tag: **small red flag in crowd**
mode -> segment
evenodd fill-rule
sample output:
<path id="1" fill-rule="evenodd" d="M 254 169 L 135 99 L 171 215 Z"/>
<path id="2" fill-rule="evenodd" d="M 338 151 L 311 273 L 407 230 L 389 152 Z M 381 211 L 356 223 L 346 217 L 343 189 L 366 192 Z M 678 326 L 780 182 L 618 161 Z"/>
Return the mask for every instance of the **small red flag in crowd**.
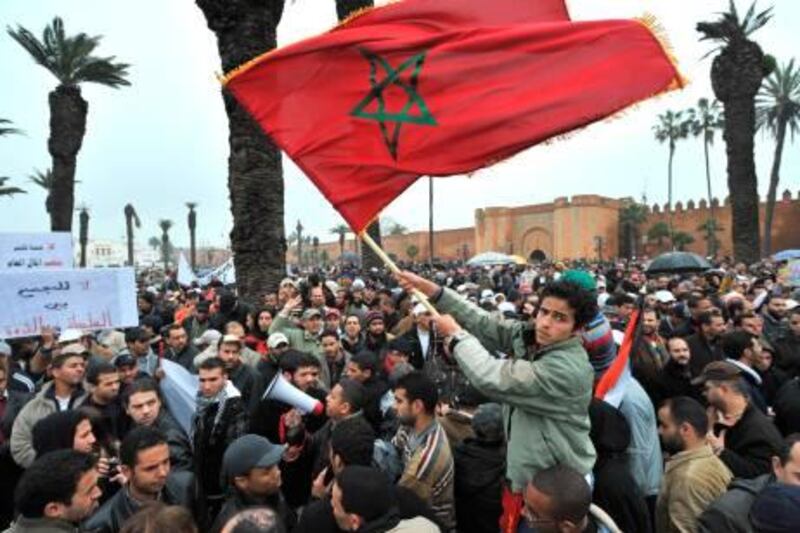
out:
<path id="1" fill-rule="evenodd" d="M 636 20 L 570 22 L 563 1 L 521 2 L 517 0 L 480 0 L 408 0 L 368 11 L 323 34 L 268 53 L 227 74 L 225 86 L 270 136 L 308 176 L 357 233 L 364 229 L 377 214 L 422 175 L 443 176 L 467 173 L 492 164 L 547 139 L 597 121 L 646 98 L 682 86 L 682 80 L 665 49 L 646 23 Z"/>

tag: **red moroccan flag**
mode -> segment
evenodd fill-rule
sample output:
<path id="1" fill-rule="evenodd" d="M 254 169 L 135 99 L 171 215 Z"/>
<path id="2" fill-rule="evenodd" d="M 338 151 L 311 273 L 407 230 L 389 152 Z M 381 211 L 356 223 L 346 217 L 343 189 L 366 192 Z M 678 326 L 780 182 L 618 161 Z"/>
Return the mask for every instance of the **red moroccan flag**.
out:
<path id="1" fill-rule="evenodd" d="M 489 165 L 554 136 L 579 128 L 646 98 L 680 86 L 683 82 L 665 50 L 646 24 L 637 20 L 570 22 L 563 1 L 477 0 L 407 0 L 369 11 L 324 34 L 262 55 L 228 75 L 224 84 L 272 138 L 312 180 L 356 232 L 362 230 L 389 203 L 422 175 L 443 176 L 466 173 Z"/>

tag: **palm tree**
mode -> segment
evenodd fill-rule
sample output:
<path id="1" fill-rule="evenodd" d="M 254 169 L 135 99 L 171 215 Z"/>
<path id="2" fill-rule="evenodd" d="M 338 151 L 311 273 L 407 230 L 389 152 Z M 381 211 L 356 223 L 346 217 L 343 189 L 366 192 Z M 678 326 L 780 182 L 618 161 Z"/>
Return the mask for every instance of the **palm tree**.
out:
<path id="1" fill-rule="evenodd" d="M 671 241 L 672 241 L 673 248 L 679 251 L 684 251 L 685 247 L 690 244 L 694 242 L 694 237 L 687 233 L 680 231 L 673 233 Z"/>
<path id="2" fill-rule="evenodd" d="M 230 194 L 233 225 L 230 236 L 236 272 L 236 283 L 240 297 L 252 303 L 259 301 L 263 294 L 276 290 L 285 273 L 285 257 L 287 249 L 284 224 L 284 187 L 280 151 L 265 135 L 257 124 L 229 93 L 223 91 L 222 96 L 229 126 L 228 186 Z M 276 47 L 277 27 L 283 12 L 284 0 L 222 2 L 218 0 L 194 0 L 203 14 L 208 27 L 216 36 L 222 71 L 228 72 L 255 57 Z"/>
<path id="3" fill-rule="evenodd" d="M 654 223 L 648 230 L 647 233 L 648 240 L 652 241 L 656 241 L 658 246 L 661 247 L 663 246 L 663 239 L 669 237 L 670 234 L 668 225 L 665 222 L 662 221 Z"/>
<path id="4" fill-rule="evenodd" d="M 148 244 L 153 250 L 157 250 L 161 248 L 161 241 L 158 237 L 154 236 L 148 240 Z"/>
<path id="5" fill-rule="evenodd" d="M 298 220 L 295 229 L 295 237 L 297 244 L 297 250 L 298 266 L 301 266 L 303 262 L 303 258 L 302 253 L 304 241 L 303 232 L 304 228 L 299 219 Z"/>
<path id="6" fill-rule="evenodd" d="M 716 130 L 724 127 L 724 122 L 721 115 L 721 111 L 717 101 L 709 102 L 708 98 L 699 98 L 697 108 L 689 110 L 691 132 L 694 137 L 702 136 L 703 141 L 707 187 L 708 200 L 710 211 L 711 219 L 716 221 L 715 209 L 712 193 L 709 154 L 709 146 L 713 145 Z M 715 250 L 710 250 L 709 255 L 714 256 L 716 252 Z M 709 242 L 714 243 L 716 239 L 709 239 Z"/>
<path id="7" fill-rule="evenodd" d="M 11 178 L 5 177 L 0 177 L 0 196 L 13 196 L 14 194 L 27 193 L 24 190 L 14 186 L 6 186 L 5 183 Z"/>
<path id="8" fill-rule="evenodd" d="M 390 236 L 391 235 L 403 235 L 407 233 L 408 232 L 408 228 L 407 227 L 403 225 L 398 223 L 394 223 L 389 231 Z"/>
<path id="9" fill-rule="evenodd" d="M 732 213 L 732 235 L 734 256 L 737 260 L 749 263 L 757 261 L 760 255 L 759 236 L 759 201 L 754 156 L 755 110 L 755 99 L 764 78 L 774 70 L 774 59 L 764 54 L 758 44 L 747 38 L 770 21 L 772 8 L 756 13 L 754 2 L 741 19 L 732 0 L 728 11 L 721 14 L 716 21 L 698 23 L 696 29 L 704 36 L 700 39 L 714 40 L 719 46 L 709 53 L 720 51 L 713 61 L 710 75 L 714 94 L 724 107 L 724 122 L 723 137 L 726 143 L 728 184 Z"/>
<path id="10" fill-rule="evenodd" d="M 0 118 L 0 137 L 8 135 L 17 134 L 22 134 L 22 130 L 11 126 L 12 122 L 11 120 L 5 119 Z"/>
<path id="11" fill-rule="evenodd" d="M 642 204 L 632 202 L 619 211 L 619 222 L 627 242 L 627 254 L 622 254 L 630 258 L 638 255 L 637 251 L 639 238 L 639 226 L 647 220 L 648 214 L 647 207 Z"/>
<path id="12" fill-rule="evenodd" d="M 419 248 L 416 245 L 412 244 L 406 248 L 406 253 L 409 258 L 413 261 L 416 256 L 417 256 L 419 252 Z"/>
<path id="13" fill-rule="evenodd" d="M 659 122 L 653 128 L 656 139 L 662 143 L 667 141 L 669 149 L 668 170 L 668 203 L 670 208 L 668 218 L 670 236 L 673 232 L 673 175 L 672 171 L 673 165 L 673 160 L 677 141 L 686 138 L 689 132 L 689 121 L 683 117 L 683 111 L 676 112 L 669 110 L 667 112 L 658 116 Z"/>
<path id="14" fill-rule="evenodd" d="M 704 234 L 704 239 L 707 243 L 707 255 L 711 257 L 715 256 L 719 248 L 720 242 L 715 233 L 725 230 L 714 218 L 709 218 L 696 229 Z"/>
<path id="15" fill-rule="evenodd" d="M 173 221 L 166 219 L 161 219 L 158 223 L 162 232 L 161 243 L 161 248 L 162 258 L 164 265 L 164 271 L 167 272 L 169 260 L 171 246 L 168 233 L 173 225 Z"/>
<path id="16" fill-rule="evenodd" d="M 53 184 L 53 175 L 50 168 L 43 172 L 35 168 L 32 174 L 28 176 L 29 181 L 43 189 L 47 193 L 45 204 L 48 215 L 51 213 L 53 200 L 52 192 Z"/>
<path id="17" fill-rule="evenodd" d="M 114 88 L 130 84 L 126 79 L 129 65 L 115 62 L 113 57 L 99 57 L 92 55 L 100 42 L 102 36 L 89 36 L 84 33 L 66 36 L 61 18 L 55 17 L 50 25 L 45 26 L 41 41 L 24 27 L 18 25 L 16 30 L 8 28 L 8 34 L 22 46 L 36 62 L 55 76 L 58 81 L 57 87 L 49 93 L 50 119 L 50 137 L 48 141 L 48 149 L 52 159 L 53 185 L 50 215 L 52 231 L 71 231 L 74 202 L 74 190 L 76 167 L 76 158 L 85 135 L 88 104 L 81 96 L 80 83 L 95 83 Z"/>
<path id="18" fill-rule="evenodd" d="M 134 237 L 133 226 L 135 222 L 136 229 L 141 227 L 140 219 L 131 203 L 125 205 L 124 210 L 126 222 L 127 252 L 127 262 L 128 266 L 134 266 Z M 154 249 L 158 247 L 159 244 L 156 238 L 156 245 Z"/>
<path id="19" fill-rule="evenodd" d="M 191 265 L 193 272 L 196 268 L 196 213 L 195 208 L 199 205 L 195 202 L 187 202 L 186 205 L 189 210 L 187 221 L 190 234 L 190 259 Z"/>
<path id="20" fill-rule="evenodd" d="M 314 266 L 317 266 L 319 255 L 319 238 L 315 236 L 312 239 L 312 250 L 313 250 L 312 254 L 313 262 Z"/>
<path id="21" fill-rule="evenodd" d="M 86 207 L 81 207 L 79 210 L 79 233 L 80 255 L 80 268 L 86 268 L 86 250 L 88 243 L 88 233 L 90 216 Z"/>
<path id="22" fill-rule="evenodd" d="M 340 250 L 340 261 L 344 254 L 345 242 L 347 233 L 350 232 L 350 228 L 345 224 L 340 224 L 330 229 L 330 233 L 338 235 L 338 238 Z"/>
<path id="23" fill-rule="evenodd" d="M 771 246 L 772 224 L 783 151 L 787 130 L 791 133 L 791 140 L 800 128 L 800 68 L 795 67 L 794 58 L 789 63 L 777 68 L 765 81 L 756 99 L 756 128 L 770 133 L 775 139 L 775 149 L 770 178 L 765 216 L 763 255 L 768 257 L 771 253 Z"/>

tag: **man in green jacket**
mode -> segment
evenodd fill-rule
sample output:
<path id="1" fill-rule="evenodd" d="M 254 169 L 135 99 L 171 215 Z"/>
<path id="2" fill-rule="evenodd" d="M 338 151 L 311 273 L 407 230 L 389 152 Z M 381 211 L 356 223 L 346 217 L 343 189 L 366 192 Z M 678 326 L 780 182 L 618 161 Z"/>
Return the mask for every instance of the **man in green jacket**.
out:
<path id="1" fill-rule="evenodd" d="M 286 335 L 290 348 L 313 355 L 321 362 L 320 384 L 326 391 L 331 388 L 330 374 L 322 348 L 320 334 L 324 324 L 322 314 L 318 308 L 307 308 L 301 315 L 301 328 L 297 327 L 293 322 L 291 318 L 296 309 L 301 307 L 303 301 L 301 295 L 288 300 L 283 309 L 275 317 L 269 329 L 269 334 L 280 333 Z"/>
<path id="2" fill-rule="evenodd" d="M 504 404 L 507 447 L 507 476 L 513 492 L 521 493 L 530 479 L 539 471 L 558 464 L 566 464 L 586 476 L 593 470 L 596 454 L 589 436 L 590 426 L 588 408 L 591 400 L 594 372 L 577 333 L 597 314 L 596 301 L 592 294 L 575 283 L 560 281 L 549 283 L 541 294 L 541 304 L 535 319 L 535 339 L 533 343 L 526 342 L 526 323 L 498 320 L 449 289 L 443 289 L 434 283 L 408 272 L 404 272 L 397 277 L 405 290 L 418 289 L 428 297 L 443 315 L 435 319 L 438 333 L 448 339 L 446 343 L 465 375 L 475 387 L 491 399 Z M 492 354 L 499 351 L 509 357 L 501 360 Z"/>

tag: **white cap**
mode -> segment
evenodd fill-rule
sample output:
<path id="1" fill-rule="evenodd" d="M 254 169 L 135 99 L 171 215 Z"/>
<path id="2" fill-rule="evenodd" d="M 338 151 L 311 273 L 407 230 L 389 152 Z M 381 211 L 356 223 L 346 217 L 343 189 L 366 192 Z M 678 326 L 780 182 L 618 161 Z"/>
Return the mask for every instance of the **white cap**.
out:
<path id="1" fill-rule="evenodd" d="M 269 348 L 273 349 L 283 343 L 288 344 L 288 339 L 285 334 L 281 333 L 273 333 L 268 337 L 268 341 L 267 343 Z"/>
<path id="2" fill-rule="evenodd" d="M 427 312 L 428 312 L 428 309 L 421 303 L 417 303 L 411 312 L 415 315 L 413 316 L 418 316 L 422 315 Z"/>
<path id="3" fill-rule="evenodd" d="M 83 336 L 83 332 L 78 329 L 70 328 L 62 331 L 58 339 L 58 344 L 66 344 L 70 343 L 79 342 Z"/>
<path id="4" fill-rule="evenodd" d="M 497 308 L 500 312 L 505 313 L 507 312 L 516 313 L 516 308 L 514 304 L 510 302 L 506 301 L 499 303 Z"/>
<path id="5" fill-rule="evenodd" d="M 219 331 L 212 329 L 208 329 L 199 337 L 194 340 L 194 345 L 216 345 L 222 336 L 222 335 Z"/>
<path id="6" fill-rule="evenodd" d="M 491 299 L 494 297 L 494 293 L 492 290 L 488 289 L 484 289 L 481 293 L 481 299 Z"/>
<path id="7" fill-rule="evenodd" d="M 655 297 L 658 302 L 663 303 L 670 303 L 675 301 L 675 298 L 671 291 L 665 290 L 660 290 L 655 293 Z"/>
<path id="8" fill-rule="evenodd" d="M 365 286 L 365 284 L 363 280 L 359 278 L 356 278 L 353 282 L 351 286 L 352 290 L 364 290 Z"/>

